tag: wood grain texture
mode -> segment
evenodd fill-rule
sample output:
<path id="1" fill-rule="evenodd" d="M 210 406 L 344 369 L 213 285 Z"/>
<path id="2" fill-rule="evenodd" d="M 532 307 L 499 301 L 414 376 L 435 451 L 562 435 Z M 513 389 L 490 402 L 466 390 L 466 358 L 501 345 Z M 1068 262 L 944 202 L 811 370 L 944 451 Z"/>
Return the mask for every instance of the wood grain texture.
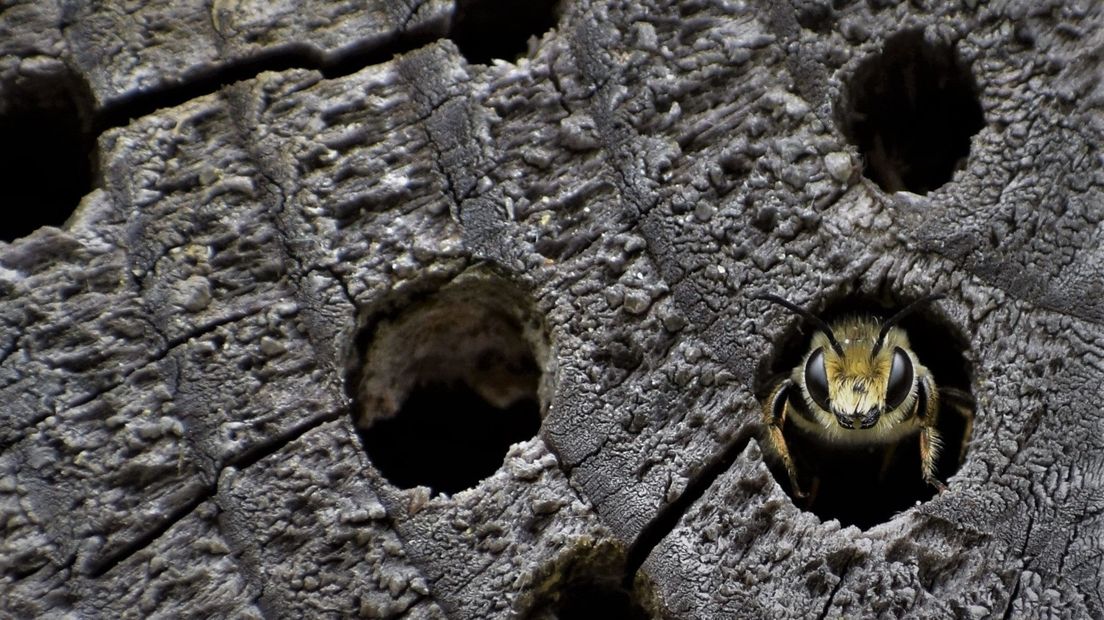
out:
<path id="1" fill-rule="evenodd" d="M 534 35 L 529 52 L 515 61 L 472 65 L 446 36 L 452 5 L 439 1 L 303 2 L 14 3 L 0 10 L 0 104 L 29 70 L 77 76 L 97 136 L 97 183 L 61 228 L 46 227 L 0 247 L 0 610 L 4 616 L 489 618 L 546 617 L 569 571 L 637 583 L 633 594 L 655 618 L 925 617 L 1104 618 L 1104 429 L 1099 411 L 1104 386 L 1104 175 L 1101 74 L 1104 12 L 1096 3 L 600 1 L 564 2 L 556 29 Z M 768 469 L 758 443 L 757 382 L 794 330 L 792 317 L 752 297 L 773 292 L 814 310 L 851 295 L 896 304 L 933 292 L 946 293 L 937 314 L 961 336 L 979 410 L 966 460 L 944 493 L 867 530 L 822 520 L 793 503 Z M 549 350 L 540 435 L 510 448 L 498 473 L 453 496 L 390 485 L 360 448 L 347 379 L 359 335 L 375 321 L 481 265 L 515 282 L 544 320 Z M 840 102 L 850 76 L 893 35 L 908 29 L 954 46 L 977 85 L 985 123 L 951 182 L 925 195 L 886 192 L 848 169 L 862 164 L 840 128 Z"/>

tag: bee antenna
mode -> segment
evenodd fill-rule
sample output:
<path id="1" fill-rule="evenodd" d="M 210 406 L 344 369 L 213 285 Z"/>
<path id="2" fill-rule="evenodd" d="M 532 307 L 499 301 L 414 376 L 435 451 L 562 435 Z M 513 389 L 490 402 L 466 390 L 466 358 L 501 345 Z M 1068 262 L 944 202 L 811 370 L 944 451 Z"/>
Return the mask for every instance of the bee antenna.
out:
<path id="1" fill-rule="evenodd" d="M 876 342 L 872 351 L 872 357 L 877 355 L 884 343 L 884 340 L 893 326 L 920 307 L 931 302 L 944 298 L 944 294 L 932 294 L 914 301 L 885 321 L 882 325 Z"/>
<path id="2" fill-rule="evenodd" d="M 786 308 L 810 322 L 825 334 L 834 351 L 841 356 L 843 355 L 843 350 L 828 324 L 824 321 L 810 312 L 780 297 L 769 294 L 762 294 L 752 298 L 762 300 L 773 302 Z"/>

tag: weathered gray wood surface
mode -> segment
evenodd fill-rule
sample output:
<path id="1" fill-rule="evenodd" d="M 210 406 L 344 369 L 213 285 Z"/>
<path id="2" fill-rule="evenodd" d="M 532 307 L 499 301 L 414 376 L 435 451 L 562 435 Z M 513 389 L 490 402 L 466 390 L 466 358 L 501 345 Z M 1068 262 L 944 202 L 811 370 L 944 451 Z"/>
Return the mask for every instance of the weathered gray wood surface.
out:
<path id="1" fill-rule="evenodd" d="M 600 577 L 642 560 L 637 596 L 655 615 L 673 617 L 1104 617 L 1104 388 L 1103 14 L 1098 2 L 567 2 L 558 24 L 515 63 L 469 64 L 447 37 L 345 75 L 323 76 L 346 57 L 447 29 L 451 6 L 441 1 L 303 2 L 6 3 L 0 20 L 0 99 L 27 72 L 74 72 L 87 84 L 88 106 L 107 125 L 98 143 L 99 182 L 62 229 L 45 228 L 0 248 L 0 612 L 8 616 L 505 617 L 547 607 L 565 565 Z M 749 299 L 762 292 L 782 293 L 810 307 L 846 291 L 899 301 L 936 291 L 949 295 L 939 308 L 966 338 L 979 411 L 968 458 L 946 492 L 864 532 L 798 508 L 771 477 L 752 438 L 759 414 L 752 386 L 792 319 Z M 452 497 L 395 488 L 373 468 L 355 436 L 345 372 L 357 330 L 369 310 L 441 284 L 482 262 L 519 281 L 548 327 L 551 382 L 540 435 L 511 449 L 499 473 Z M 839 130 L 835 103 L 857 64 L 903 28 L 955 44 L 977 83 L 985 118 L 964 170 L 929 195 L 893 194 L 827 166 L 859 155 Z M 180 86 L 270 66 L 277 69 L 189 98 Z M 712 480 L 699 474 L 727 451 L 736 458 Z M 677 500 L 696 483 L 695 501 Z"/>

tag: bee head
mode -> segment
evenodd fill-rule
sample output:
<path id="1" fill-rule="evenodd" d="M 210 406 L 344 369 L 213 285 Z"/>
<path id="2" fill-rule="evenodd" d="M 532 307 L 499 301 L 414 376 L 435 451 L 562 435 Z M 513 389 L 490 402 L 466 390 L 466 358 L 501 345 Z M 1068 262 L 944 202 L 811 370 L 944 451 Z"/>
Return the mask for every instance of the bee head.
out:
<path id="1" fill-rule="evenodd" d="M 784 306 L 810 321 L 818 328 L 800 374 L 795 373 L 795 380 L 803 389 L 808 404 L 833 417 L 840 427 L 847 429 L 868 429 L 874 427 L 883 415 L 901 408 L 916 391 L 916 359 L 908 347 L 907 336 L 895 325 L 921 305 L 943 296 L 934 294 L 914 302 L 887 320 L 879 324 L 871 320 L 857 319 L 841 324 L 844 336 L 842 345 L 831 326 L 798 306 L 775 296 L 761 297 Z"/>
<path id="2" fill-rule="evenodd" d="M 908 351 L 900 346 L 884 348 L 873 354 L 870 342 L 846 342 L 846 346 L 841 347 L 842 353 L 829 346 L 815 346 L 806 357 L 802 375 L 805 395 L 821 410 L 832 414 L 840 427 L 847 429 L 868 429 L 876 425 L 883 415 L 900 407 L 913 392 L 915 381 L 914 363 Z"/>

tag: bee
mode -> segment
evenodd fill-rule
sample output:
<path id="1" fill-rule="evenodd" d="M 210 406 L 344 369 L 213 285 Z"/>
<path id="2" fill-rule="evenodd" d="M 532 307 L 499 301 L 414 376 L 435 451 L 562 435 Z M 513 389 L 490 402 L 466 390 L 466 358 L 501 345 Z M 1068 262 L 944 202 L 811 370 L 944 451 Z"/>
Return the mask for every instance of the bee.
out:
<path id="1" fill-rule="evenodd" d="M 794 495 L 803 498 L 807 496 L 802 490 L 782 429 L 787 420 L 813 437 L 830 443 L 892 446 L 910 436 L 919 435 L 920 474 L 925 482 L 941 493 L 947 486 L 936 477 L 936 464 L 941 448 L 941 437 L 936 427 L 942 399 L 958 408 L 967 423 L 967 438 L 972 424 L 973 399 L 968 393 L 952 388 L 938 388 L 929 369 L 924 366 L 910 347 L 908 334 L 896 324 L 920 307 L 944 296 L 933 295 L 917 300 L 886 320 L 864 315 L 847 317 L 829 324 L 795 304 L 773 295 L 764 295 L 756 298 L 779 304 L 805 319 L 817 328 L 801 363 L 772 386 L 764 403 L 762 412 L 766 442 L 785 466 Z"/>

